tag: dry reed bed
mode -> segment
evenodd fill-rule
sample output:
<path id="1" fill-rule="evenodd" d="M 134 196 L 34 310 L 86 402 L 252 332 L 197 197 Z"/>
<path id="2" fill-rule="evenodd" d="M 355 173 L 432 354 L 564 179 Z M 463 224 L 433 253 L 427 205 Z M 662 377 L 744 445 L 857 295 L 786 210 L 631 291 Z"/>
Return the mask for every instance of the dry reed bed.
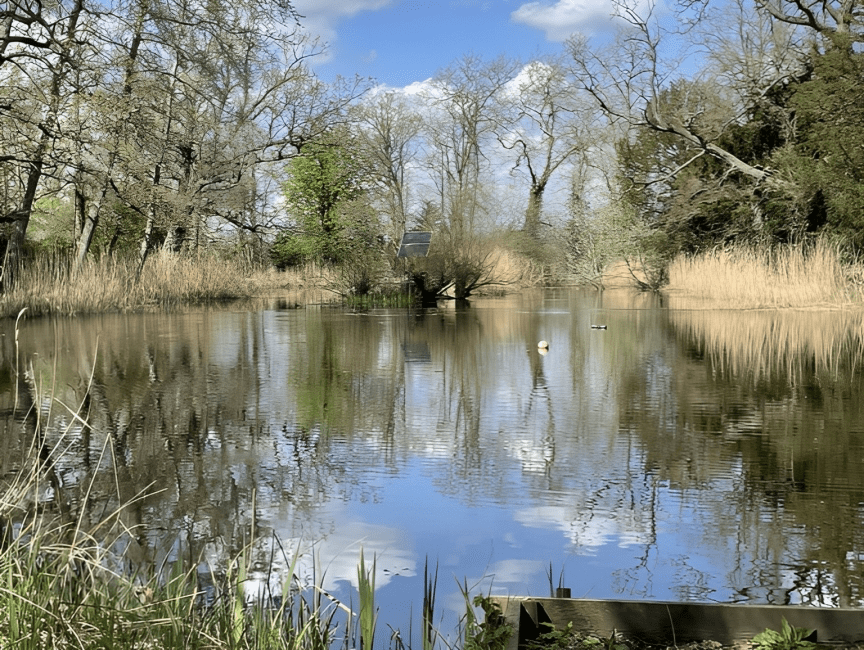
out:
<path id="1" fill-rule="evenodd" d="M 541 266 L 527 257 L 505 247 L 495 246 L 489 256 L 488 260 L 490 267 L 490 277 L 494 278 L 495 284 L 501 287 L 508 287 L 523 288 L 543 285 L 543 270 Z"/>
<path id="2" fill-rule="evenodd" d="M 14 316 L 26 307 L 29 316 L 48 314 L 73 315 L 77 314 L 136 310 L 157 307 L 168 307 L 276 293 L 291 290 L 322 288 L 326 282 L 326 273 L 314 267 L 295 272 L 280 273 L 272 269 L 255 269 L 234 261 L 208 255 L 193 257 L 160 253 L 149 260 L 140 277 L 136 280 L 136 262 L 108 259 L 88 262 L 75 271 L 65 260 L 57 258 L 38 258 L 23 271 L 14 287 L 0 296 L 0 316 Z"/>
<path id="3" fill-rule="evenodd" d="M 677 308 L 730 308 L 735 309 L 835 307 L 864 303 L 864 293 L 859 285 L 851 283 L 849 279 L 855 270 L 842 263 L 840 249 L 823 241 L 807 246 L 788 246 L 769 251 L 754 249 L 719 250 L 693 257 L 677 257 L 669 267 L 669 286 L 670 306 Z"/>
<path id="4" fill-rule="evenodd" d="M 25 308 L 30 317 L 48 314 L 71 315 L 171 307 L 253 297 L 281 295 L 298 304 L 339 301 L 340 297 L 336 288 L 340 286 L 338 271 L 312 263 L 300 268 L 280 272 L 272 268 L 256 267 L 242 261 L 210 254 L 190 255 L 160 253 L 150 257 L 137 278 L 137 261 L 108 258 L 88 261 L 76 270 L 65 256 L 39 256 L 26 266 L 12 287 L 0 295 L 0 316 L 13 317 Z M 491 291 L 537 285 L 543 280 L 538 265 L 504 247 L 492 246 L 483 258 L 492 280 Z M 391 277 L 385 284 L 399 284 Z"/>

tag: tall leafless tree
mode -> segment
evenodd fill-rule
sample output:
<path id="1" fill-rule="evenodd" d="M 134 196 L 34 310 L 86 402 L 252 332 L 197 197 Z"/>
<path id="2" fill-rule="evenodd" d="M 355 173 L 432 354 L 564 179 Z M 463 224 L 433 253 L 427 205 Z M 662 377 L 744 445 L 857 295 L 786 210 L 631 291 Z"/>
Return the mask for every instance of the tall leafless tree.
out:
<path id="1" fill-rule="evenodd" d="M 430 174 L 438 189 L 441 211 L 455 237 L 472 232 L 477 223 L 481 205 L 481 174 L 487 157 L 484 148 L 493 137 L 499 94 L 518 69 L 516 63 L 503 58 L 485 62 L 474 56 L 465 56 L 433 78 L 427 101 L 435 111 L 427 126 L 425 135 Z"/>
<path id="2" fill-rule="evenodd" d="M 513 170 L 523 170 L 529 181 L 529 193 L 523 228 L 529 236 L 536 239 L 539 235 L 542 222 L 543 198 L 552 176 L 575 157 L 586 156 L 593 141 L 592 133 L 596 128 L 596 109 L 581 96 L 581 91 L 568 76 L 566 68 L 557 60 L 531 62 L 511 81 L 502 96 L 503 111 L 496 127 L 496 136 L 502 146 L 516 154 Z"/>
<path id="3" fill-rule="evenodd" d="M 359 143 L 363 151 L 363 157 L 370 168 L 371 176 L 381 195 L 385 211 L 390 221 L 390 236 L 394 242 L 399 241 L 406 230 L 409 206 L 409 169 L 418 157 L 420 144 L 421 118 L 402 93 L 394 91 L 385 91 L 368 98 L 357 107 L 357 118 L 360 129 Z"/>

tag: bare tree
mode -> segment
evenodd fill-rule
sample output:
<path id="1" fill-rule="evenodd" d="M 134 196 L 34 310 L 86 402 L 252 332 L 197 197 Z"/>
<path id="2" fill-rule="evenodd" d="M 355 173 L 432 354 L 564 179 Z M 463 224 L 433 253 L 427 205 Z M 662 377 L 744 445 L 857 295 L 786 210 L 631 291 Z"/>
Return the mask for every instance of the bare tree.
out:
<path id="1" fill-rule="evenodd" d="M 438 190 L 441 213 L 448 222 L 452 235 L 458 238 L 474 229 L 481 208 L 481 174 L 486 159 L 482 148 L 494 132 L 494 125 L 499 121 L 496 117 L 498 95 L 507 82 L 513 77 L 517 68 L 515 63 L 502 58 L 486 63 L 474 56 L 466 56 L 437 75 L 432 82 L 432 89 L 426 98 L 434 110 L 425 133 L 430 174 Z"/>
<path id="2" fill-rule="evenodd" d="M 91 197 L 78 243 L 77 258 L 79 264 L 86 258 L 109 192 L 145 220 L 139 251 L 139 268 L 143 265 L 151 248 L 161 237 L 166 248 L 195 248 L 206 240 L 208 231 L 226 224 L 236 230 L 260 234 L 268 225 L 257 212 L 260 205 L 259 179 L 262 183 L 275 165 L 297 154 L 306 142 L 344 116 L 346 106 L 362 91 L 360 82 L 326 85 L 315 78 L 305 63 L 321 49 L 299 33 L 290 3 L 277 7 L 251 0 L 235 3 L 201 5 L 180 0 L 139 0 L 128 20 L 119 22 L 122 30 L 113 38 L 114 56 L 125 71 L 119 81 L 104 90 L 110 101 L 98 106 L 93 115 L 107 136 L 91 149 Z"/>
<path id="3" fill-rule="evenodd" d="M 68 8 L 62 4 L 50 4 L 29 0 L 6 0 L 0 9 L 0 67 L 17 59 L 23 60 L 32 59 L 44 60 L 56 46 L 59 38 L 62 38 Z"/>
<path id="4" fill-rule="evenodd" d="M 737 96 L 738 109 L 744 108 L 761 99 L 764 89 L 771 87 L 779 81 L 800 75 L 804 66 L 804 58 L 810 53 L 805 30 L 790 24 L 779 23 L 764 11 L 759 10 L 747 0 L 731 0 L 714 11 L 704 11 L 693 32 L 698 40 L 700 50 L 708 62 L 707 76 L 711 82 L 728 89 Z"/>
<path id="5" fill-rule="evenodd" d="M 531 238 L 537 238 L 540 232 L 544 194 L 553 175 L 559 168 L 575 157 L 586 155 L 592 143 L 591 134 L 595 127 L 596 109 L 579 96 L 581 91 L 568 77 L 566 69 L 559 60 L 532 62 L 522 69 L 503 94 L 502 102 L 505 106 L 502 116 L 496 127 L 496 136 L 502 146 L 516 154 L 513 171 L 523 169 L 529 180 L 529 195 L 523 229 Z"/>
<path id="6" fill-rule="evenodd" d="M 864 42 L 864 7 L 859 0 L 755 0 L 758 7 L 765 11 L 778 21 L 811 29 L 826 38 L 837 34 L 845 36 L 855 42 Z"/>
<path id="7" fill-rule="evenodd" d="M 211 230 L 227 224 L 233 229 L 259 234 L 266 226 L 260 215 L 264 190 L 277 166 L 338 121 L 347 121 L 346 108 L 366 89 L 359 80 L 323 85 L 305 63 L 322 49 L 300 34 L 297 15 L 290 1 L 239 0 L 233 3 L 199 3 L 187 0 L 125 0 L 98 8 L 85 0 L 60 0 L 51 3 L 11 0 L 0 5 L 0 172 L 2 179 L 0 220 L 10 224 L 5 269 L 7 281 L 18 265 L 31 214 L 41 194 L 74 189 L 76 261 L 79 265 L 87 256 L 101 221 L 109 217 L 116 234 L 121 214 L 134 215 L 143 225 L 140 264 L 158 236 L 193 247 L 206 240 Z"/>
<path id="8" fill-rule="evenodd" d="M 371 175 L 379 189 L 386 213 L 390 219 L 390 236 L 394 242 L 398 242 L 405 231 L 408 217 L 409 188 L 407 180 L 408 170 L 419 154 L 419 137 L 422 124 L 421 118 L 401 93 L 386 91 L 370 97 L 357 107 L 357 118 L 360 129 L 359 143 L 363 152 L 363 156 L 370 169 Z"/>

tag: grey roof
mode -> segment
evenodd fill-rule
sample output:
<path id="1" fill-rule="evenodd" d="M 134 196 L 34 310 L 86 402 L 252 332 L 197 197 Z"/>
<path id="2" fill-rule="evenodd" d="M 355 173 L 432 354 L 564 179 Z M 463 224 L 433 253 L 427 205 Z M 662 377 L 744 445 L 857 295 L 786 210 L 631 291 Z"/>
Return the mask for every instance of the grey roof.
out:
<path id="1" fill-rule="evenodd" d="M 421 257 L 425 257 L 428 253 L 431 241 L 432 233 L 427 231 L 415 231 L 411 232 L 407 232 L 403 235 L 397 258 Z"/>

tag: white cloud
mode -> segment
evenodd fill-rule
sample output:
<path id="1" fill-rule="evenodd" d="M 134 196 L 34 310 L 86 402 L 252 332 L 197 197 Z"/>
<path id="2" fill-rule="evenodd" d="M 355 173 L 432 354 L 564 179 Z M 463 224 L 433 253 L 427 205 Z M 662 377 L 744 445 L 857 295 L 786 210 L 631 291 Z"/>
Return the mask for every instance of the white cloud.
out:
<path id="1" fill-rule="evenodd" d="M 292 537 L 292 533 L 297 526 L 298 514 L 292 508 L 273 516 L 274 530 L 286 549 L 299 549 L 294 573 L 302 582 L 310 584 L 317 578 L 325 590 L 335 592 L 340 581 L 349 582 L 356 590 L 358 577 L 357 571 L 361 549 L 370 568 L 374 560 L 376 572 L 376 588 L 383 588 L 396 576 L 416 576 L 417 560 L 412 536 L 402 529 L 370 523 L 353 518 L 347 503 L 333 501 L 317 512 L 319 530 L 305 538 Z M 261 562 L 273 574 L 270 579 L 274 581 L 270 586 L 278 591 L 288 572 L 280 570 L 280 563 L 285 564 L 285 559 L 278 557 L 274 560 Z M 263 536 L 262 555 L 272 551 L 268 538 Z M 252 584 L 252 590 L 260 589 L 260 584 Z M 265 576 L 250 576 L 263 581 Z"/>
<path id="2" fill-rule="evenodd" d="M 385 84 L 379 84 L 372 88 L 366 97 L 374 99 L 378 95 L 386 93 L 399 93 L 409 100 L 415 99 L 421 102 L 428 100 L 430 98 L 441 98 L 441 90 L 433 83 L 431 77 L 423 81 L 415 81 L 405 86 L 392 86 Z"/>
<path id="3" fill-rule="evenodd" d="M 510 80 L 505 84 L 502 89 L 504 97 L 514 98 L 518 97 L 522 89 L 530 87 L 534 84 L 540 83 L 547 75 L 551 74 L 552 68 L 547 64 L 541 61 L 532 61 L 522 67 L 518 73 Z"/>
<path id="4" fill-rule="evenodd" d="M 523 4 L 511 14 L 511 20 L 545 31 L 547 40 L 559 42 L 565 40 L 576 31 L 590 32 L 608 28 L 612 21 L 613 7 L 611 0 L 558 0 L 553 4 L 546 2 L 531 2 Z"/>
<path id="5" fill-rule="evenodd" d="M 552 530 L 558 529 L 565 534 L 573 548 L 581 555 L 594 555 L 600 547 L 614 542 L 620 547 L 649 544 L 652 538 L 651 521 L 642 511 L 629 509 L 615 512 L 612 508 L 577 508 L 549 505 L 526 510 L 520 510 L 515 513 L 514 519 L 525 527 Z"/>
<path id="6" fill-rule="evenodd" d="M 402 88 L 402 92 L 407 96 L 418 96 L 437 95 L 439 92 L 432 82 L 432 78 L 421 81 L 416 81 Z"/>
<path id="7" fill-rule="evenodd" d="M 390 4 L 391 0 L 294 0 L 293 5 L 301 16 L 301 25 L 313 35 L 321 38 L 324 42 L 331 43 L 337 40 L 336 26 L 339 22 L 362 11 L 376 11 Z"/>

